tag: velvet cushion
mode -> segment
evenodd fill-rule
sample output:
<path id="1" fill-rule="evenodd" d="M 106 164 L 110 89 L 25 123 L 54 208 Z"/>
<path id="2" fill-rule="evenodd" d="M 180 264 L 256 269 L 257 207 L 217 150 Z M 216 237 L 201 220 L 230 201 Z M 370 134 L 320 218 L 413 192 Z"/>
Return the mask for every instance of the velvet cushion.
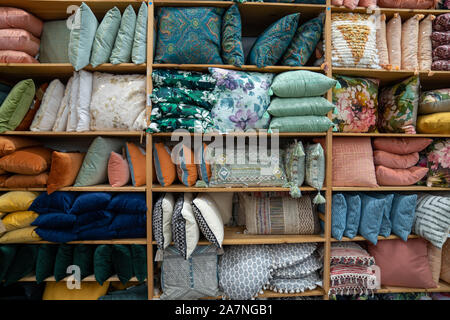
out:
<path id="1" fill-rule="evenodd" d="M 114 218 L 111 223 L 110 222 L 109 228 L 113 230 L 119 230 L 128 229 L 141 228 L 146 226 L 146 215 L 140 214 L 119 214 L 114 217 Z"/>
<path id="2" fill-rule="evenodd" d="M 31 224 L 31 225 L 46 229 L 57 229 L 55 230 L 64 229 L 71 229 L 74 225 L 77 217 L 75 215 L 63 213 L 49 213 L 47 214 L 39 215 Z"/>
<path id="3" fill-rule="evenodd" d="M 11 213 L 10 213 L 3 217 L 1 221 L 2 226 L 5 228 L 6 232 L 7 232 L 18 229 L 29 227 L 34 220 L 38 217 L 38 214 L 32 211 L 19 211 Z"/>
<path id="4" fill-rule="evenodd" d="M 108 226 L 113 220 L 114 214 L 108 211 L 104 210 L 99 210 L 97 211 L 84 213 L 77 216 L 75 227 L 76 232 L 82 232 L 86 230 L 101 227 Z"/>
<path id="5" fill-rule="evenodd" d="M 41 187 L 45 187 L 48 181 L 48 173 L 44 172 L 36 175 L 24 175 L 16 174 L 11 176 L 6 179 L 4 183 L 4 187 L 9 188 L 22 188 Z"/>
<path id="6" fill-rule="evenodd" d="M 74 245 L 61 244 L 58 248 L 55 260 L 54 269 L 54 276 L 56 281 L 60 281 L 61 280 L 69 275 L 67 272 L 67 267 L 73 264 L 73 257 Z"/>
<path id="7" fill-rule="evenodd" d="M 27 31 L 22 29 L 0 29 L 0 50 L 11 50 L 24 52 L 30 55 L 30 56 L 34 56 L 38 53 L 40 44 L 40 40 Z"/>
<path id="8" fill-rule="evenodd" d="M 415 215 L 415 211 L 417 198 L 417 194 L 413 194 L 411 195 L 396 193 L 392 203 L 391 214 L 390 218 L 392 226 L 392 233 L 400 237 L 403 241 L 407 241 L 408 237 L 411 232 L 414 221 Z"/>
<path id="9" fill-rule="evenodd" d="M 417 164 L 419 160 L 419 156 L 418 152 L 416 152 L 404 155 L 399 155 L 380 150 L 374 150 L 374 164 L 377 165 L 382 165 L 382 166 L 394 169 L 404 169 L 409 168 Z"/>
<path id="10" fill-rule="evenodd" d="M 31 147 L 16 151 L 13 153 L 0 158 L 0 168 L 6 171 L 20 174 L 31 175 L 35 175 L 41 173 L 45 171 L 50 167 L 51 159 L 51 149 L 42 147 Z"/>
<path id="11" fill-rule="evenodd" d="M 0 248 L 0 262 L 1 260 L 0 269 L 0 282 L 3 282 L 5 276 L 7 272 L 9 267 L 13 262 L 19 246 L 15 245 L 1 245 Z"/>
<path id="12" fill-rule="evenodd" d="M 110 276 L 114 275 L 113 254 L 113 245 L 100 245 L 95 249 L 94 256 L 94 272 L 95 278 L 101 286 Z"/>
<path id="13" fill-rule="evenodd" d="M 442 134 L 446 135 L 450 134 L 450 112 L 440 112 L 438 113 L 423 115 L 419 116 L 417 120 L 417 133 L 434 134 Z"/>
<path id="14" fill-rule="evenodd" d="M 126 142 L 125 147 L 126 154 L 128 161 L 129 169 L 133 186 L 142 186 L 146 184 L 146 153 L 145 149 L 131 142 Z"/>
<path id="15" fill-rule="evenodd" d="M 105 225 L 103 226 L 96 227 L 90 228 L 86 228 L 81 231 L 77 231 L 77 238 L 80 240 L 99 240 L 112 239 L 117 238 L 117 232 L 114 231 L 109 229 L 109 226 Z"/>
<path id="16" fill-rule="evenodd" d="M 115 232 L 115 237 L 119 239 L 123 239 L 140 238 L 145 238 L 146 236 L 146 227 L 137 227 L 139 228 L 124 229 L 120 229 Z"/>
<path id="17" fill-rule="evenodd" d="M 115 195 L 108 205 L 107 210 L 119 213 L 128 214 L 145 214 L 147 211 L 147 207 L 146 202 L 145 193 L 135 192 L 137 193 L 122 193 Z"/>
<path id="18" fill-rule="evenodd" d="M 64 243 L 77 240 L 77 234 L 75 233 L 71 230 L 64 230 L 46 229 L 37 227 L 35 231 L 40 237 L 46 241 L 48 241 L 58 243 Z"/>
<path id="19" fill-rule="evenodd" d="M 127 160 L 123 158 L 123 156 L 115 152 L 112 152 L 108 161 L 108 178 L 109 184 L 113 187 L 120 187 L 125 185 L 129 182 L 130 178 L 130 171 Z"/>
<path id="20" fill-rule="evenodd" d="M 392 153 L 397 154 L 404 155 L 422 151 L 429 145 L 434 141 L 428 138 L 374 138 L 373 143 L 374 149 L 381 150 Z"/>
<path id="21" fill-rule="evenodd" d="M 48 194 L 50 194 L 58 189 L 69 186 L 73 185 L 83 162 L 84 157 L 86 153 L 67 153 L 54 151 L 52 154 L 52 159 L 49 176 L 47 183 L 47 190 Z"/>
<path id="22" fill-rule="evenodd" d="M 139 281 L 144 281 L 147 277 L 147 248 L 145 245 L 141 245 L 131 244 L 130 247 L 132 259 L 133 271 L 134 274 L 138 280 Z"/>
<path id="23" fill-rule="evenodd" d="M 221 29 L 222 33 L 221 46 L 221 54 L 224 64 L 234 65 L 239 67 L 244 64 L 244 55 L 242 43 L 242 30 L 241 17 L 238 6 L 235 4 L 228 9 L 223 16 Z"/>
<path id="24" fill-rule="evenodd" d="M 4 278 L 5 281 L 3 285 L 8 286 L 14 283 L 33 272 L 35 269 L 38 250 L 38 246 L 34 245 L 20 245 L 18 248 L 13 261 L 10 265 L 6 274 Z"/>
<path id="25" fill-rule="evenodd" d="M 81 276 L 81 280 L 90 275 L 94 274 L 94 255 L 96 247 L 95 245 L 78 244 L 74 246 L 73 255 L 73 265 L 80 267 Z"/>
<path id="26" fill-rule="evenodd" d="M 133 264 L 131 252 L 130 247 L 126 245 L 113 245 L 112 260 L 115 272 L 116 272 L 122 284 L 126 284 L 134 275 L 133 270 Z"/>
<path id="27" fill-rule="evenodd" d="M 45 279 L 54 275 L 54 269 L 55 261 L 58 249 L 58 245 L 47 244 L 43 244 L 39 246 L 36 263 L 36 281 L 38 284 L 44 282 Z"/>
<path id="28" fill-rule="evenodd" d="M 36 212 L 40 214 L 69 212 L 69 210 L 78 194 L 74 192 L 58 192 L 60 191 L 52 193 L 50 196 L 46 193 L 42 193 L 36 198 L 34 200 L 28 210 Z"/>
<path id="29" fill-rule="evenodd" d="M 79 214 L 105 209 L 111 201 L 113 194 L 105 192 L 84 192 L 79 195 L 73 203 L 69 212 L 70 214 L 81 215 Z"/>
<path id="30" fill-rule="evenodd" d="M 153 158 L 156 175 L 158 182 L 163 186 L 169 186 L 175 181 L 176 177 L 176 168 L 171 159 L 171 151 L 168 146 L 166 146 L 161 142 L 157 143 L 154 143 L 153 148 Z"/>
<path id="31" fill-rule="evenodd" d="M 380 186 L 406 186 L 415 184 L 421 180 L 428 172 L 428 168 L 421 167 L 415 166 L 405 169 L 393 169 L 380 165 L 376 166 L 376 177 L 377 181 Z"/>
<path id="32" fill-rule="evenodd" d="M 14 230 L 6 233 L 2 236 L 0 238 L 0 244 L 18 243 L 33 242 L 42 240 L 40 236 L 36 233 L 37 227 L 31 226 L 19 229 Z"/>
<path id="33" fill-rule="evenodd" d="M 17 150 L 29 147 L 37 146 L 41 144 L 41 142 L 24 137 L 16 136 L 0 136 L 0 157 L 10 154 L 16 151 Z"/>
<path id="34" fill-rule="evenodd" d="M 0 7 L 0 29 L 8 29 L 13 28 L 24 29 L 30 32 L 36 37 L 40 37 L 42 32 L 43 26 L 43 22 L 38 18 L 32 14 L 24 10 L 19 8 L 7 7 Z"/>
<path id="35" fill-rule="evenodd" d="M 11 50 L 0 50 L 0 62 L 3 63 L 38 63 L 40 62 L 33 57 L 24 52 Z"/>

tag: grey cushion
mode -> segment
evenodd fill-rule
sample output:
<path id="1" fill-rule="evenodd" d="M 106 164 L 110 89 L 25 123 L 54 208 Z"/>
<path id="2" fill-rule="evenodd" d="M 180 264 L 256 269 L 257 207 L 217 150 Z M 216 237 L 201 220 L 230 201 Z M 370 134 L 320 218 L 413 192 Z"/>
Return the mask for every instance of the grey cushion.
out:
<path id="1" fill-rule="evenodd" d="M 42 63 L 70 63 L 68 55 L 68 48 L 70 35 L 70 31 L 67 27 L 67 20 L 57 20 L 55 21 L 50 21 L 44 22 L 42 34 L 40 40 L 40 46 L 39 61 Z"/>

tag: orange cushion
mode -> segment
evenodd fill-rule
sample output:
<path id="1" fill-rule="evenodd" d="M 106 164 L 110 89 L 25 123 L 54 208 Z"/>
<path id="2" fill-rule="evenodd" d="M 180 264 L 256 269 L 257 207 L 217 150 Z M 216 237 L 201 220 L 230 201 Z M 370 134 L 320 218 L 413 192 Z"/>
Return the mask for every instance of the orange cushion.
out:
<path id="1" fill-rule="evenodd" d="M 58 189 L 69 186 L 73 185 L 80 169 L 84 159 L 85 153 L 79 153 L 75 152 L 71 153 L 67 153 L 54 151 L 52 154 L 52 159 L 48 182 L 47 187 L 47 193 L 50 194 Z"/>
<path id="2" fill-rule="evenodd" d="M 428 168 L 420 167 L 413 167 L 406 169 L 394 169 L 388 168 L 380 165 L 376 167 L 376 176 L 378 184 L 384 186 L 405 186 L 412 185 L 416 183 L 422 179 L 428 172 Z"/>
<path id="3" fill-rule="evenodd" d="M 111 152 L 111 154 L 108 163 L 108 178 L 109 182 L 112 187 L 120 187 L 126 185 L 130 179 L 130 171 L 127 160 L 123 158 L 123 156 L 115 152 Z"/>
<path id="4" fill-rule="evenodd" d="M 0 168 L 6 171 L 14 173 L 31 175 L 35 175 L 44 172 L 50 167 L 52 153 L 51 149 L 43 147 L 31 147 L 29 148 L 25 148 L 14 152 L 1 158 L 0 159 Z"/>
<path id="5" fill-rule="evenodd" d="M 48 178 L 49 177 L 47 172 L 46 172 L 35 175 L 27 175 L 17 174 L 13 175 L 6 179 L 5 184 L 4 182 L 4 187 L 9 188 L 24 188 L 39 187 L 43 187 L 47 184 Z"/>
<path id="6" fill-rule="evenodd" d="M 162 142 L 158 143 L 154 143 L 153 152 L 153 159 L 155 167 L 157 179 L 161 186 L 169 186 L 175 181 L 176 177 L 176 169 L 174 164 L 171 158 L 171 152 L 170 148 L 166 146 Z"/>
<path id="7" fill-rule="evenodd" d="M 207 183 L 211 182 L 210 181 L 211 175 L 211 166 L 207 160 L 206 161 L 207 144 L 203 143 L 201 147 L 196 149 L 194 153 L 195 162 L 197 166 L 198 175 L 198 179 L 200 179 Z"/>
<path id="8" fill-rule="evenodd" d="M 35 96 L 35 100 L 34 102 L 19 125 L 15 130 L 16 131 L 28 131 L 36 113 L 38 110 L 41 104 L 43 96 L 48 86 L 48 83 L 43 83 L 36 92 Z"/>
<path id="9" fill-rule="evenodd" d="M 153 161 L 152 163 L 152 183 L 153 183 L 157 182 L 157 178 L 156 174 L 155 165 Z"/>
<path id="10" fill-rule="evenodd" d="M 40 142 L 30 139 L 22 137 L 8 136 L 0 136 L 0 157 L 2 157 L 8 154 L 10 154 L 16 151 L 17 150 L 28 147 L 36 146 L 40 145 Z"/>
<path id="11" fill-rule="evenodd" d="M 192 149 L 184 145 L 179 149 L 179 153 L 175 155 L 176 159 L 177 159 L 176 163 L 176 168 L 178 179 L 185 185 L 189 187 L 194 185 L 196 183 L 198 175 L 197 171 L 197 167 L 194 161 L 194 154 Z"/>
<path id="12" fill-rule="evenodd" d="M 24 52 L 12 50 L 0 50 L 0 63 L 39 63 L 39 61 L 35 59 L 35 58 Z"/>
<path id="13" fill-rule="evenodd" d="M 419 160 L 419 153 L 415 152 L 410 154 L 402 155 L 395 154 L 380 150 L 374 150 L 374 165 L 381 165 L 390 168 L 397 168 L 404 169 L 409 168 L 417 164 Z"/>
<path id="14" fill-rule="evenodd" d="M 2 174 L 1 176 L 0 174 L 0 187 L 4 187 L 6 180 L 11 176 L 9 175 Z"/>
<path id="15" fill-rule="evenodd" d="M 125 146 L 126 153 L 130 170 L 131 177 L 133 186 L 142 186 L 146 184 L 146 154 L 144 149 L 131 142 L 127 142 Z"/>

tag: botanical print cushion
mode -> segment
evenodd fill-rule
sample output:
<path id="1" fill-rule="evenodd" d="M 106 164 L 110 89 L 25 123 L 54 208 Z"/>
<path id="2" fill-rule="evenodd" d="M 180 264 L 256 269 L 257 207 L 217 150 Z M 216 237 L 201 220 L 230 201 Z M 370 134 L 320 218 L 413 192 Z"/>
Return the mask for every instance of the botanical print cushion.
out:
<path id="1" fill-rule="evenodd" d="M 420 99 L 418 114 L 429 114 L 441 112 L 450 112 L 450 88 L 445 89 L 437 89 L 429 91 L 423 92 Z"/>
<path id="2" fill-rule="evenodd" d="M 275 278 L 271 279 L 269 285 L 269 289 L 276 292 L 285 293 L 297 293 L 315 289 L 317 285 L 322 283 L 321 279 L 317 272 L 312 272 L 302 277 L 289 279 Z"/>
<path id="3" fill-rule="evenodd" d="M 433 22 L 433 31 L 450 31 L 450 13 L 446 13 L 438 16 L 437 17 Z"/>
<path id="4" fill-rule="evenodd" d="M 419 96 L 419 76 L 414 76 L 392 86 L 383 88 L 379 96 L 379 116 L 378 129 L 383 132 L 394 133 L 405 133 L 405 126 L 415 126 L 416 122 Z"/>
<path id="5" fill-rule="evenodd" d="M 238 6 L 234 5 L 227 10 L 222 18 L 222 26 L 221 30 L 222 32 L 221 47 L 222 57 L 224 64 L 228 64 L 233 65 L 240 67 L 244 64 L 244 55 L 241 36 L 242 36 L 242 31 L 241 18 Z"/>
<path id="6" fill-rule="evenodd" d="M 443 187 L 447 188 L 450 187 L 450 139 L 434 139 L 433 143 L 428 147 L 427 152 L 427 165 L 429 169 L 426 183 L 428 187 Z"/>
<path id="7" fill-rule="evenodd" d="M 151 99 L 152 103 L 156 104 L 159 103 L 175 103 L 179 104 L 181 103 L 195 105 L 202 107 L 208 110 L 211 110 L 215 104 L 217 100 L 215 94 L 211 91 L 207 90 L 203 90 L 189 89 L 183 86 L 178 87 L 155 87 L 152 92 Z"/>
<path id="8" fill-rule="evenodd" d="M 444 71 L 450 71 L 450 60 L 435 60 L 437 61 L 433 61 L 431 69 L 433 70 Z"/>
<path id="9" fill-rule="evenodd" d="M 154 69 L 152 73 L 152 79 L 154 87 L 173 87 L 190 89 L 195 90 L 213 90 L 216 84 L 216 80 L 209 74 L 205 73 L 190 71 L 179 70 L 165 69 Z"/>
<path id="10" fill-rule="evenodd" d="M 450 43 L 450 31 L 443 32 L 435 31 L 431 34 L 432 47 L 433 49 L 441 45 L 444 45 Z"/>
<path id="11" fill-rule="evenodd" d="M 215 129 L 221 132 L 234 131 L 243 131 L 256 128 L 261 129 L 267 128 L 269 123 L 269 118 L 262 118 L 270 103 L 269 89 L 274 75 L 270 73 L 244 72 L 217 68 L 210 68 L 211 75 L 218 81 L 215 92 L 217 96 L 217 102 L 211 112 L 215 125 Z"/>
<path id="12" fill-rule="evenodd" d="M 182 103 L 179 104 L 175 103 L 158 103 L 152 107 L 151 116 L 151 121 L 156 120 L 167 118 L 179 118 L 196 119 L 208 122 L 213 123 L 210 111 L 195 105 L 191 105 Z"/>
<path id="13" fill-rule="evenodd" d="M 162 119 L 157 119 L 152 121 L 148 129 L 147 128 L 147 132 L 172 132 L 178 129 L 182 129 L 186 130 L 190 132 L 203 133 L 208 131 L 211 126 L 211 122 L 196 119 L 186 118 L 164 118 Z"/>
<path id="14" fill-rule="evenodd" d="M 258 37 L 251 50 L 248 57 L 248 64 L 255 65 L 260 68 L 267 66 L 276 65 L 278 61 L 282 58 L 283 54 L 291 43 L 297 29 L 298 22 L 300 15 L 299 13 L 295 13 L 286 16 L 273 23 Z"/>
<path id="15" fill-rule="evenodd" d="M 449 60 L 450 58 L 450 44 L 445 44 L 447 45 L 443 45 L 439 46 L 433 50 L 433 60 Z"/>
<path id="16" fill-rule="evenodd" d="M 221 36 L 222 16 L 225 9 L 216 7 L 161 7 L 157 9 L 158 23 L 158 30 L 156 44 L 156 50 L 154 63 L 198 64 L 222 64 L 221 51 Z"/>
<path id="17" fill-rule="evenodd" d="M 378 99 L 378 94 L 379 80 L 377 79 L 350 77 L 337 75 L 336 79 L 340 85 L 333 87 L 333 102 L 337 109 L 337 113 L 332 114 L 333 121 L 338 127 L 340 132 L 372 132 L 376 130 Z"/>

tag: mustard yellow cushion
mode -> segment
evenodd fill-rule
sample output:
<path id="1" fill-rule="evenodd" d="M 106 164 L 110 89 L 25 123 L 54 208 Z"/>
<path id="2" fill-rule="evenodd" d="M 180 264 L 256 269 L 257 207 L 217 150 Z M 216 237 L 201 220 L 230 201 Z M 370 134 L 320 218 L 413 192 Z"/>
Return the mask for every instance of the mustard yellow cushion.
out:
<path id="1" fill-rule="evenodd" d="M 7 232 L 0 237 L 0 244 L 11 243 L 33 242 L 42 240 L 36 232 L 34 231 L 37 227 L 35 226 L 31 226 L 33 227 L 28 227 L 15 230 L 8 232 Z"/>
<path id="2" fill-rule="evenodd" d="M 42 300 L 96 300 L 107 293 L 110 284 L 107 280 L 102 286 L 96 282 L 81 282 L 81 289 L 68 289 L 65 280 L 60 282 L 47 282 L 43 295 Z"/>
<path id="3" fill-rule="evenodd" d="M 0 212 L 7 212 L 26 211 L 35 199 L 39 194 L 38 192 L 22 191 L 10 191 L 0 196 Z"/>
<path id="4" fill-rule="evenodd" d="M 442 134 L 450 134 L 450 112 L 440 112 L 431 114 L 418 116 L 417 121 L 417 133 Z"/>
<path id="5" fill-rule="evenodd" d="M 38 214 L 33 211 L 17 211 L 19 212 L 14 212 L 7 215 L 2 219 L 2 222 L 6 230 L 6 231 L 10 231 L 22 228 L 29 227 L 34 220 L 38 217 Z"/>

